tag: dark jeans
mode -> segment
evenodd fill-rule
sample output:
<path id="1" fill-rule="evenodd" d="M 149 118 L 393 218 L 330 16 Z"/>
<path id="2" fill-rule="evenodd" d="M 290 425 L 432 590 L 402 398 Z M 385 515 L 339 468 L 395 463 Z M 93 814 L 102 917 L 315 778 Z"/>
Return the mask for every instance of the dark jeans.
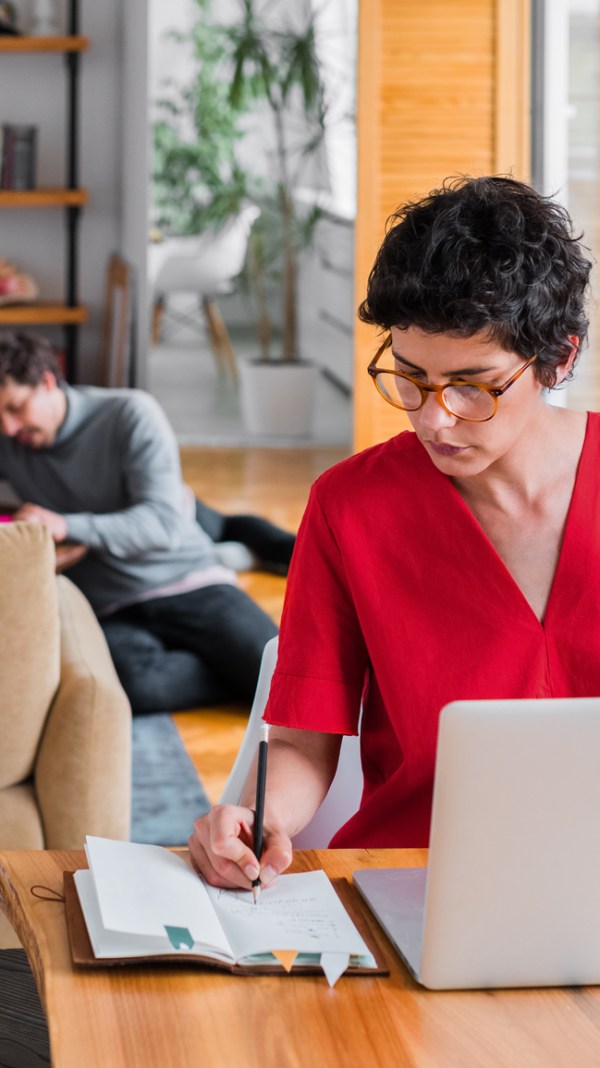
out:
<path id="1" fill-rule="evenodd" d="M 287 570 L 295 543 L 295 536 L 261 517 L 250 515 L 224 515 L 211 508 L 196 498 L 196 520 L 215 543 L 229 541 L 240 542 L 247 546 L 263 563 Z"/>
<path id="2" fill-rule="evenodd" d="M 258 605 L 237 587 L 221 584 L 149 601 L 123 609 L 101 622 L 118 675 L 135 712 L 170 711 L 237 700 L 250 703 L 254 695 L 264 644 L 277 633 L 277 627 Z"/>

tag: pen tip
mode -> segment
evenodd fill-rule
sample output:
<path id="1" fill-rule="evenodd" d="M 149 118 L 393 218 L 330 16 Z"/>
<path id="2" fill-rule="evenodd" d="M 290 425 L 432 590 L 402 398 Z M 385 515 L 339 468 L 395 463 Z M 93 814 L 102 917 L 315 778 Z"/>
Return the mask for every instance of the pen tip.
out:
<path id="1" fill-rule="evenodd" d="M 256 886 L 253 886 L 252 889 L 253 900 L 255 905 L 258 903 L 258 899 L 260 894 L 260 885 Z"/>

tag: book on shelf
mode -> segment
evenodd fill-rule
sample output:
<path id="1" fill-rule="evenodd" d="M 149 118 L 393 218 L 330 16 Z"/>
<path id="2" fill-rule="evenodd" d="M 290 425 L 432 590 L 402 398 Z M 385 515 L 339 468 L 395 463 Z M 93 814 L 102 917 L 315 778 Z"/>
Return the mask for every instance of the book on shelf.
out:
<path id="1" fill-rule="evenodd" d="M 67 919 L 72 957 L 75 964 L 100 965 L 134 963 L 153 959 L 204 964 L 242 974 L 324 972 L 331 986 L 341 974 L 385 974 L 377 953 L 357 927 L 328 877 L 322 870 L 280 876 L 273 886 L 263 890 L 256 905 L 250 890 L 225 890 L 211 886 L 198 876 L 186 858 L 159 846 L 88 837 L 85 846 L 89 867 L 64 876 Z"/>
<path id="2" fill-rule="evenodd" d="M 1 151 L 0 158 L 0 188 L 6 190 L 24 190 L 35 189 L 36 183 L 37 127 L 28 125 L 3 124 L 0 130 Z"/>
<path id="3" fill-rule="evenodd" d="M 9 0 L 3 0 L 0 4 L 0 36 L 6 35 L 15 36 L 19 36 L 22 32 L 18 26 L 17 21 L 17 15 L 14 3 Z"/>

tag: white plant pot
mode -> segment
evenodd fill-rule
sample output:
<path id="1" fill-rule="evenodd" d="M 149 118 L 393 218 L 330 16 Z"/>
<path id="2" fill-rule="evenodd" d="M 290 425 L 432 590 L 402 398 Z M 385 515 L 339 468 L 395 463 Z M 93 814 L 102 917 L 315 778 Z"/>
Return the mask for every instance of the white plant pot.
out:
<path id="1" fill-rule="evenodd" d="M 288 363 L 280 361 L 265 363 L 240 360 L 239 368 L 241 409 L 244 425 L 249 434 L 264 437 L 307 437 L 311 434 L 314 416 L 316 387 L 318 372 L 316 366 L 305 363 Z"/>

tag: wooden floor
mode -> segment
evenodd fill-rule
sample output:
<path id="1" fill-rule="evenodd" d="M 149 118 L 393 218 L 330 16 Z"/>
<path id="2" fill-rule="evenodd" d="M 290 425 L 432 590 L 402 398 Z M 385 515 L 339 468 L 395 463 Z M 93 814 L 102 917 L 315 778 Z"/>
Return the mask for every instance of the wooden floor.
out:
<path id="1" fill-rule="evenodd" d="M 226 513 L 252 513 L 265 516 L 288 530 L 297 530 L 311 485 L 321 472 L 344 457 L 346 453 L 339 448 L 321 447 L 298 449 L 217 449 L 188 447 L 181 450 L 184 479 L 204 501 Z M 182 712 L 173 716 L 211 802 L 218 799 L 243 737 L 249 707 L 233 705 Z M 279 622 L 285 589 L 285 581 L 282 577 L 253 572 L 240 575 L 240 586 L 265 609 L 275 622 Z"/>

